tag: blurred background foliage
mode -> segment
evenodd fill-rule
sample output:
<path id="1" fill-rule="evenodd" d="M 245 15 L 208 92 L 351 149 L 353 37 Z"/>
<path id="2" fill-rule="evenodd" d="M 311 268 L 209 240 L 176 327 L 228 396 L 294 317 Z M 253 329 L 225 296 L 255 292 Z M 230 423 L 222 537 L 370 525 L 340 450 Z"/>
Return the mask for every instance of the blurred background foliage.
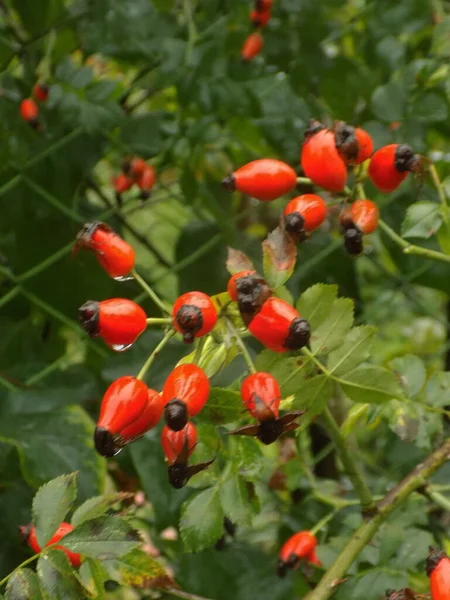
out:
<path id="1" fill-rule="evenodd" d="M 3 576 L 27 556 L 16 533 L 17 525 L 30 520 L 30 501 L 37 486 L 58 474 L 79 470 L 80 501 L 106 489 L 144 489 L 151 504 L 144 512 L 145 527 L 184 589 L 216 599 L 289 599 L 308 589 L 301 573 L 280 582 L 274 573 L 277 548 L 293 531 L 310 527 L 329 510 L 309 492 L 308 471 L 315 471 L 328 494 L 344 494 L 348 481 L 335 479 L 333 456 L 317 456 L 316 443 L 327 454 L 327 442 L 305 432 L 297 439 L 300 461 L 289 462 L 273 447 L 263 450 L 251 440 L 244 440 L 232 460 L 235 469 L 247 466 L 256 488 L 253 518 L 240 514 L 236 540 L 223 549 L 186 554 L 179 539 L 159 535 L 169 526 L 177 526 L 181 504 L 194 492 L 191 486 L 180 492 L 169 489 L 157 430 L 123 452 L 109 466 L 93 452 L 92 433 L 100 399 L 107 384 L 122 373 L 136 373 L 159 336 L 147 331 L 130 351 L 118 356 L 96 340 L 89 340 L 77 322 L 77 308 L 87 300 L 137 296 L 150 316 L 158 312 L 133 282 L 117 283 L 107 277 L 90 254 L 71 258 L 71 245 L 82 222 L 104 219 L 136 248 L 138 271 L 170 302 L 186 290 L 199 289 L 213 295 L 225 289 L 228 276 L 224 266 L 228 244 L 245 251 L 261 265 L 260 241 L 276 226 L 284 198 L 267 205 L 223 190 L 219 182 L 230 170 L 258 157 L 275 156 L 299 169 L 299 151 L 309 118 L 318 118 L 328 124 L 339 118 L 369 130 L 377 146 L 402 141 L 435 161 L 446 191 L 450 193 L 450 3 L 439 0 L 320 0 L 275 0 L 262 55 L 247 65 L 240 61 L 240 47 L 250 31 L 248 0 L 4 0 L 0 3 L 0 260 L 0 506 L 0 572 Z M 394 364 L 406 379 L 423 372 L 423 381 L 414 382 L 420 393 L 428 376 L 450 366 L 448 338 L 450 274 L 448 266 L 405 254 L 380 233 L 372 235 L 364 256 L 355 262 L 345 254 L 338 234 L 336 206 L 323 229 L 300 248 L 296 270 L 287 287 L 294 298 L 315 282 L 337 283 L 340 294 L 355 299 L 357 321 L 380 328 L 371 356 L 376 365 Z M 420 592 L 427 587 L 421 564 L 433 533 L 445 543 L 442 513 L 415 496 L 380 533 L 352 568 L 356 578 L 341 587 L 335 598 L 377 600 L 387 589 L 413 583 Z M 434 439 L 400 439 L 394 405 L 391 422 L 375 413 L 357 435 L 371 487 L 380 494 L 426 455 Z M 433 235 L 440 225 L 439 216 L 408 207 L 420 201 L 438 203 L 437 194 L 428 179 L 422 184 L 411 177 L 397 192 L 385 197 L 367 185 L 367 195 L 379 203 L 384 221 L 415 243 L 448 250 L 450 239 L 445 230 Z M 124 194 L 122 207 L 116 204 L 111 180 L 127 154 L 141 155 L 157 168 L 158 183 L 150 199 L 142 203 L 133 190 Z M 329 526 L 318 552 L 326 566 L 331 563 L 359 520 L 356 507 L 347 506 Z M 33 130 L 19 118 L 19 104 L 39 79 L 50 84 L 50 98 L 41 108 L 42 133 Z M 158 360 L 151 376 L 151 386 L 160 389 L 166 375 L 187 350 L 175 340 Z M 244 364 L 237 361 L 214 378 L 213 383 L 226 388 L 244 372 Z M 205 456 L 216 447 L 210 424 L 199 418 Z M 450 475 L 448 464 L 434 483 L 444 485 Z M 284 483 L 277 492 L 272 476 L 280 472 Z M 441 373 L 442 385 L 449 391 L 450 379 Z M 191 484 L 201 489 L 206 473 Z M 123 598 L 121 589 L 109 595 Z"/>

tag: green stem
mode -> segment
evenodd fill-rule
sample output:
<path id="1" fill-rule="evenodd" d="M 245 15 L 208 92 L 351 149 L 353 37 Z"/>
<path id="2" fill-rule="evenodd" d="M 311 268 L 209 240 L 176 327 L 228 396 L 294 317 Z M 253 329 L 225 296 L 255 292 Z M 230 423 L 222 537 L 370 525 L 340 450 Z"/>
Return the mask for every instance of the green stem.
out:
<path id="1" fill-rule="evenodd" d="M 430 174 L 437 191 L 440 202 L 442 206 L 442 213 L 444 221 L 447 226 L 449 225 L 449 209 L 446 196 L 445 191 L 443 187 L 437 170 L 434 164 L 430 164 L 428 168 Z"/>
<path id="2" fill-rule="evenodd" d="M 397 507 L 406 501 L 414 491 L 426 484 L 427 479 L 441 466 L 448 460 L 450 453 L 450 437 L 445 443 L 420 464 L 406 477 L 391 490 L 377 505 L 377 512 L 368 520 L 362 523 L 350 539 L 332 566 L 328 569 L 315 589 L 306 596 L 303 600 L 328 600 L 333 594 L 337 584 L 342 579 L 357 557 L 370 541 L 380 527 Z"/>
<path id="3" fill-rule="evenodd" d="M 0 587 L 2 587 L 16 572 L 25 567 L 39 558 L 41 554 L 41 552 L 39 552 L 24 561 L 6 576 L 0 581 Z"/>
<path id="4" fill-rule="evenodd" d="M 398 245 L 403 248 L 403 252 L 406 254 L 420 255 L 433 260 L 450 263 L 450 256 L 434 250 L 413 245 L 402 238 L 382 220 L 380 218 L 379 223 L 380 229 L 393 241 Z"/>
<path id="5" fill-rule="evenodd" d="M 341 509 L 336 507 L 331 511 L 323 518 L 315 524 L 313 528 L 310 529 L 310 533 L 314 535 L 314 536 L 330 522 L 336 515 L 340 510 Z"/>
<path id="6" fill-rule="evenodd" d="M 135 378 L 139 379 L 143 379 L 157 356 L 170 340 L 175 334 L 175 330 L 169 330 L 163 338 L 153 351 L 149 356 L 143 366 Z"/>
<path id="7" fill-rule="evenodd" d="M 297 177 L 296 182 L 297 180 L 297 184 L 312 185 L 313 185 L 312 181 L 310 178 L 304 177 Z"/>
<path id="8" fill-rule="evenodd" d="M 131 273 L 131 274 L 139 285 L 141 286 L 152 300 L 161 310 L 163 312 L 168 314 L 170 312 L 162 300 L 158 296 L 141 276 L 137 273 L 135 269 Z"/>
<path id="9" fill-rule="evenodd" d="M 230 332 L 236 340 L 237 344 L 239 347 L 247 365 L 249 372 L 252 374 L 257 372 L 257 370 L 250 355 L 248 350 L 239 333 L 234 326 L 230 320 L 226 317 L 226 324 Z"/>
<path id="10" fill-rule="evenodd" d="M 339 427 L 334 418 L 330 410 L 326 407 L 322 414 L 325 421 L 327 430 L 331 438 L 334 443 L 340 459 L 348 476 L 351 480 L 355 491 L 360 501 L 363 514 L 367 513 L 374 509 L 375 505 L 371 492 L 358 466 L 353 457 L 347 441 L 342 434 Z"/>
<path id="11" fill-rule="evenodd" d="M 207 340 L 207 336 L 204 336 L 198 340 L 193 359 L 193 363 L 196 365 L 199 365 L 205 345 L 205 344 Z"/>
<path id="12" fill-rule="evenodd" d="M 161 326 L 167 325 L 171 325 L 172 323 L 172 319 L 170 318 L 147 318 L 146 321 L 148 326 L 153 325 L 163 325 Z"/>
<path id="13" fill-rule="evenodd" d="M 362 183 L 357 183 L 355 187 L 356 192 L 357 196 L 357 199 L 366 199 L 366 196 L 364 187 Z"/>
<path id="14" fill-rule="evenodd" d="M 432 501 L 446 511 L 450 512 L 450 499 L 446 498 L 445 496 L 438 492 L 429 491 L 427 494 Z"/>

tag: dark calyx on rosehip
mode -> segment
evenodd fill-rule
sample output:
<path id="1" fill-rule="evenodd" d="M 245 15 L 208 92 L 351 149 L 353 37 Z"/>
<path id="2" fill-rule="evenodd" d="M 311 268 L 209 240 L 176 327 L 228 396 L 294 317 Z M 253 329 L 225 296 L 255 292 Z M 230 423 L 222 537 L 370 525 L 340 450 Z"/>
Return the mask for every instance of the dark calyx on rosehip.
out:
<path id="1" fill-rule="evenodd" d="M 87 301 L 78 309 L 79 317 L 80 322 L 82 323 L 83 327 L 90 337 L 95 337 L 99 335 L 99 302 L 95 301 Z"/>
<path id="2" fill-rule="evenodd" d="M 287 561 L 279 559 L 277 563 L 277 574 L 279 578 L 284 578 L 288 571 L 292 569 L 296 566 L 299 561 L 299 559 L 295 554 L 291 554 Z"/>
<path id="3" fill-rule="evenodd" d="M 288 413 L 277 419 L 275 417 L 266 419 L 258 424 L 245 426 L 228 432 L 228 435 L 243 435 L 258 438 L 264 445 L 270 445 L 285 433 L 295 430 L 299 425 L 299 423 L 295 422 L 295 419 L 304 414 L 305 411 L 294 411 L 289 413 Z"/>
<path id="4" fill-rule="evenodd" d="M 355 132 L 355 128 L 346 124 L 344 121 L 338 121 L 335 125 L 334 129 L 335 137 L 335 144 L 339 153 L 344 156 L 347 161 L 355 160 L 358 156 L 359 150 L 359 144 Z"/>
<path id="5" fill-rule="evenodd" d="M 325 127 L 325 126 L 317 120 L 311 119 L 307 128 L 304 133 L 304 140 L 306 141 L 320 131 L 326 128 Z"/>
<path id="6" fill-rule="evenodd" d="M 358 256 L 362 253 L 364 249 L 363 240 L 363 235 L 361 231 L 356 226 L 346 230 L 344 234 L 344 244 L 346 249 L 348 253 L 354 256 Z"/>
<path id="7" fill-rule="evenodd" d="M 224 188 L 228 191 L 232 192 L 236 191 L 236 182 L 235 178 L 234 173 L 231 173 L 225 177 L 221 182 Z"/>
<path id="8" fill-rule="evenodd" d="M 254 272 L 239 278 L 236 282 L 237 301 L 239 310 L 246 325 L 251 321 L 254 316 L 258 313 L 264 303 L 271 296 L 271 289 L 263 278 Z"/>
<path id="9" fill-rule="evenodd" d="M 305 221 L 302 215 L 298 212 L 293 212 L 288 214 L 284 218 L 284 228 L 287 233 L 293 238 L 296 243 L 298 243 L 306 240 L 307 236 L 304 227 Z"/>
<path id="10" fill-rule="evenodd" d="M 302 318 L 295 318 L 292 322 L 289 328 L 289 332 L 284 345 L 287 349 L 292 350 L 298 350 L 308 345 L 310 340 L 311 333 L 309 324 L 307 320 Z"/>
<path id="11" fill-rule="evenodd" d="M 170 484 L 176 489 L 180 489 L 186 485 L 192 476 L 208 468 L 215 460 L 215 457 L 209 461 L 189 466 L 186 461 L 180 460 L 176 462 L 168 468 L 168 475 Z"/>
<path id="12" fill-rule="evenodd" d="M 421 168 L 422 160 L 420 156 L 414 153 L 413 149 L 409 145 L 405 144 L 401 144 L 396 148 L 395 155 L 394 164 L 396 169 L 400 172 L 418 172 Z"/>
<path id="13" fill-rule="evenodd" d="M 188 419 L 188 412 L 187 408 L 186 403 L 178 399 L 174 399 L 166 404 L 164 411 L 164 418 L 166 423 L 168 427 L 174 431 L 180 431 L 186 426 Z"/>
<path id="14" fill-rule="evenodd" d="M 446 553 L 439 549 L 433 546 L 429 546 L 429 554 L 426 560 L 425 564 L 425 568 L 428 578 L 437 566 L 439 562 L 443 559 L 447 557 Z"/>
<path id="15" fill-rule="evenodd" d="M 183 339 L 185 343 L 193 343 L 195 338 L 195 334 L 203 328 L 203 320 L 202 311 L 196 306 L 186 304 L 179 309 L 176 315 L 176 321 L 179 327 L 183 332 Z"/>
<path id="16" fill-rule="evenodd" d="M 94 438 L 95 448 L 100 455 L 108 458 L 112 457 L 117 453 L 117 448 L 115 445 L 113 435 L 109 431 L 102 427 L 98 427 L 95 429 Z"/>

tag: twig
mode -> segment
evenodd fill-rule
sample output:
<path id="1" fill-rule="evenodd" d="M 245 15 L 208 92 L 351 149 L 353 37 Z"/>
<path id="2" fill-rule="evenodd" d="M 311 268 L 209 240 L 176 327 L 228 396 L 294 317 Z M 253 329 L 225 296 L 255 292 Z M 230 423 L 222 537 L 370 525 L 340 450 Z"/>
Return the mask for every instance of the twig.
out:
<path id="1" fill-rule="evenodd" d="M 175 334 L 175 330 L 170 330 L 162 339 L 156 347 L 149 356 L 143 366 L 135 378 L 139 379 L 143 379 L 156 358 L 161 351 L 172 338 Z"/>
<path id="2" fill-rule="evenodd" d="M 380 229 L 393 241 L 398 245 L 403 248 L 403 253 L 423 256 L 432 260 L 450 263 L 450 256 L 434 250 L 418 246 L 411 244 L 402 238 L 382 220 L 380 218 L 379 223 Z"/>

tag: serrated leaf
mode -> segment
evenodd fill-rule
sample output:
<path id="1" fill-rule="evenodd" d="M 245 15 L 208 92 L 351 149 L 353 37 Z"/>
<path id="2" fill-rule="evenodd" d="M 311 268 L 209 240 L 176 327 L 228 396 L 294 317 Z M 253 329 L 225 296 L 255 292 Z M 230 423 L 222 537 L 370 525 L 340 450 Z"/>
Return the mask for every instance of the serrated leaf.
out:
<path id="1" fill-rule="evenodd" d="M 303 381 L 296 389 L 295 394 L 295 398 L 292 404 L 292 408 L 296 410 L 301 409 L 306 409 L 306 414 L 301 417 L 299 421 L 302 429 L 309 424 L 313 418 L 322 412 L 332 395 L 333 388 L 331 380 L 325 375 L 319 375 L 311 379 Z"/>
<path id="2" fill-rule="evenodd" d="M 450 372 L 436 372 L 431 377 L 427 383 L 425 390 L 427 404 L 436 407 L 445 407 L 450 405 Z"/>
<path id="3" fill-rule="evenodd" d="M 76 472 L 56 478 L 40 487 L 33 500 L 32 511 L 32 515 L 33 523 L 36 528 L 36 534 L 38 542 L 41 548 L 45 547 L 70 510 L 76 498 Z"/>
<path id="4" fill-rule="evenodd" d="M 95 597 L 95 600 L 100 600 L 104 598 L 105 592 L 104 584 L 109 578 L 108 574 L 100 562 L 89 558 L 86 558 L 80 567 L 78 574 L 79 579 L 83 586 L 91 596 Z"/>
<path id="5" fill-rule="evenodd" d="M 264 467 L 265 460 L 261 448 L 261 444 L 256 440 L 252 438 L 243 436 L 239 437 L 232 436 L 229 441 L 230 455 L 230 459 L 234 464 L 244 478 L 251 481 L 258 480 Z"/>
<path id="6" fill-rule="evenodd" d="M 345 298 L 338 298 L 333 303 L 329 311 L 327 316 L 318 327 L 312 329 L 310 345 L 314 354 L 326 354 L 343 343 L 345 338 L 352 326 L 354 306 L 352 300 Z"/>
<path id="7" fill-rule="evenodd" d="M 6 589 L 5 596 L 6 600 L 39 600 L 42 598 L 36 573 L 27 568 L 23 568 L 14 573 L 9 580 Z"/>
<path id="8" fill-rule="evenodd" d="M 222 536 L 223 530 L 223 512 L 220 500 L 220 490 L 216 487 L 211 487 L 194 496 L 183 505 L 180 526 L 180 530 L 183 543 L 187 551 L 192 552 L 196 552 L 211 546 Z"/>
<path id="9" fill-rule="evenodd" d="M 359 403 L 363 403 L 374 404 L 386 402 L 395 398 L 402 399 L 403 395 L 399 382 L 395 374 L 382 367 L 368 365 L 357 368 L 346 374 L 339 382 L 346 395 L 352 400 Z"/>
<path id="10" fill-rule="evenodd" d="M 174 585 L 173 579 L 165 570 L 162 565 L 147 553 L 139 549 L 135 549 L 120 558 L 109 559 L 104 561 L 103 565 L 112 579 L 126 586 L 142 589 L 161 588 L 170 587 Z"/>
<path id="11" fill-rule="evenodd" d="M 64 547 L 74 552 L 101 560 L 122 556 L 136 547 L 141 541 L 138 533 L 133 529 L 122 519 L 116 516 L 110 516 L 106 517 L 100 517 L 84 522 L 64 538 Z"/>
<path id="12" fill-rule="evenodd" d="M 78 580 L 73 569 L 70 565 L 67 557 L 64 552 L 57 550 L 52 550 L 40 556 L 37 565 L 37 570 L 40 586 L 52 600 L 87 600 L 86 592 Z"/>
<path id="13" fill-rule="evenodd" d="M 216 388 L 212 388 L 207 403 L 202 411 L 201 416 L 202 419 L 215 424 L 224 424 L 231 423 L 241 418 L 244 412 L 244 406 L 239 392 L 228 389 Z"/>
<path id="14" fill-rule="evenodd" d="M 293 379 L 297 382 L 311 375 L 312 369 L 312 363 L 306 356 L 294 356 L 288 357 L 274 352 L 270 350 L 263 350 L 258 356 L 255 361 L 255 366 L 257 370 L 271 373 L 280 384 L 283 396 L 293 393 L 291 383 Z"/>
<path id="15" fill-rule="evenodd" d="M 71 523 L 75 528 L 85 521 L 99 517 L 103 515 L 116 504 L 121 502 L 126 499 L 131 498 L 134 494 L 125 492 L 120 492 L 106 496 L 97 496 L 89 499 L 76 509 L 71 519 Z"/>
<path id="16" fill-rule="evenodd" d="M 428 412 L 422 405 L 415 402 L 395 401 L 388 404 L 385 408 L 384 414 L 388 419 L 390 428 L 396 433 L 401 440 L 408 443 L 412 443 L 419 448 L 430 450 L 433 446 L 436 436 L 442 432 L 443 426 L 441 415 Z"/>
<path id="17" fill-rule="evenodd" d="M 405 218 L 402 224 L 402 236 L 408 238 L 422 238 L 427 239 L 436 234 L 442 224 L 443 217 L 439 205 L 433 202 L 423 201 L 413 204 L 408 207 Z"/>
<path id="18" fill-rule="evenodd" d="M 236 470 L 231 467 L 225 477 L 220 492 L 220 499 L 223 511 L 225 516 L 229 517 L 231 521 L 239 525 L 243 525 L 247 526 L 251 524 L 252 513 L 247 485 L 243 479 Z"/>
<path id="19" fill-rule="evenodd" d="M 293 272 L 297 257 L 297 249 L 295 244 L 289 236 L 284 231 L 280 226 L 273 230 L 262 243 L 263 253 L 263 266 L 265 278 L 270 286 L 274 288 L 280 287 L 289 279 Z"/>
<path id="20" fill-rule="evenodd" d="M 343 342 L 337 349 L 330 353 L 327 365 L 328 370 L 336 376 L 340 376 L 352 370 L 367 359 L 369 356 L 373 338 L 376 332 L 376 328 L 369 326 L 362 326 L 354 328 L 348 333 Z"/>
<path id="21" fill-rule="evenodd" d="M 336 285 L 328 285 L 319 283 L 312 286 L 305 291 L 300 297 L 297 303 L 296 307 L 302 317 L 307 319 L 313 331 L 323 323 L 328 316 L 334 302 L 337 298 L 337 293 L 338 289 Z"/>
<path id="22" fill-rule="evenodd" d="M 402 384 L 408 397 L 413 397 L 419 394 L 425 384 L 426 378 L 426 369 L 424 363 L 419 357 L 412 355 L 405 355 L 405 356 L 397 358 L 391 361 L 390 366 L 396 371 L 400 378 Z"/>
<path id="23" fill-rule="evenodd" d="M 228 255 L 226 263 L 226 267 L 230 274 L 232 275 L 239 272 L 249 270 L 256 270 L 252 262 L 244 252 L 228 247 Z"/>

